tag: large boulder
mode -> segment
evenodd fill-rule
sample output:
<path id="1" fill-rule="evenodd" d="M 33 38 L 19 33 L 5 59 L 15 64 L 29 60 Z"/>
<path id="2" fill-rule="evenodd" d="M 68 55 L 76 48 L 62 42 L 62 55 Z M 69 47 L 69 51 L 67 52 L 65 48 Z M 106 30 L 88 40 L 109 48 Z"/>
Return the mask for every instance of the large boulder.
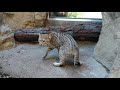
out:
<path id="1" fill-rule="evenodd" d="M 15 42 L 14 37 L 14 33 L 13 33 L 11 28 L 7 25 L 4 25 L 4 24 L 0 26 L 0 50 L 2 50 L 10 48 L 14 46 Z"/>
<path id="2" fill-rule="evenodd" d="M 46 12 L 5 12 L 3 13 L 4 17 L 4 23 L 9 25 L 13 30 L 24 28 L 28 28 L 41 27 L 45 27 L 46 25 L 48 13 Z"/>
<path id="3" fill-rule="evenodd" d="M 116 74 L 117 71 L 119 71 L 118 69 L 120 66 L 120 62 L 119 64 L 120 59 L 118 58 L 119 54 L 119 52 L 120 48 L 118 43 L 120 42 L 115 38 L 120 36 L 118 34 L 120 31 L 120 12 L 102 12 L 103 20 L 102 30 L 100 35 L 98 43 L 97 43 L 95 48 L 94 51 L 94 55 L 95 59 L 99 62 L 109 70 L 112 76 L 108 76 L 111 77 L 116 76 L 115 74 L 114 76 L 114 72 Z M 116 77 L 120 76 L 120 72 L 119 75 Z"/>
<path id="4" fill-rule="evenodd" d="M 4 24 L 3 19 L 3 14 L 1 11 L 0 16 L 0 50 L 8 49 L 9 48 L 13 46 L 15 41 L 14 38 L 14 32 L 13 34 L 12 30 L 8 25 Z"/>
<path id="5" fill-rule="evenodd" d="M 14 33 L 17 29 L 26 28 L 32 28 L 41 27 L 45 27 L 47 22 L 48 13 L 46 12 L 1 12 L 0 15 L 0 50 L 8 49 L 9 48 L 14 46 L 15 42 L 14 37 Z"/>

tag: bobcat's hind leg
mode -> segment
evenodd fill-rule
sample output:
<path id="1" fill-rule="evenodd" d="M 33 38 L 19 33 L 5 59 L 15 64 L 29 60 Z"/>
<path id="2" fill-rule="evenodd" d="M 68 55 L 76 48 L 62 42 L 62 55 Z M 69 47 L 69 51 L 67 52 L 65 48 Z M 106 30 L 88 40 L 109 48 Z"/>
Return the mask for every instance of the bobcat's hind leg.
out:
<path id="1" fill-rule="evenodd" d="M 77 50 L 75 54 L 74 52 L 74 66 L 80 66 L 81 64 L 79 60 L 79 50 Z"/>
<path id="2" fill-rule="evenodd" d="M 53 65 L 57 67 L 63 66 L 65 63 L 65 57 L 64 50 L 61 48 L 63 48 L 62 46 L 59 50 L 59 60 L 60 58 L 59 62 L 54 62 Z"/>

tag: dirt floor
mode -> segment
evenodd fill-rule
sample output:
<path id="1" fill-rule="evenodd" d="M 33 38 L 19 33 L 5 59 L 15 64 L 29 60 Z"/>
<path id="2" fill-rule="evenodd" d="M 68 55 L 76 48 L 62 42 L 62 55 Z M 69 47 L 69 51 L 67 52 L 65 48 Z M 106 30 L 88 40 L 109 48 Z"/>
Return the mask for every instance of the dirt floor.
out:
<path id="1" fill-rule="evenodd" d="M 79 47 L 80 57 L 80 62 L 83 64 L 79 67 L 75 67 L 73 64 L 73 60 L 71 59 L 70 58 L 67 62 L 66 60 L 66 65 L 62 67 L 57 67 L 53 66 L 53 62 L 57 61 L 58 59 L 58 53 L 57 49 L 52 50 L 48 55 L 47 58 L 49 59 L 44 60 L 42 59 L 45 54 L 47 47 L 43 47 L 38 45 L 38 43 L 24 43 L 18 44 L 13 48 L 8 50 L 0 51 L 0 78 L 21 78 L 103 78 L 108 74 L 105 68 L 93 58 L 93 51 L 96 44 L 96 42 L 80 41 L 78 43 Z"/>

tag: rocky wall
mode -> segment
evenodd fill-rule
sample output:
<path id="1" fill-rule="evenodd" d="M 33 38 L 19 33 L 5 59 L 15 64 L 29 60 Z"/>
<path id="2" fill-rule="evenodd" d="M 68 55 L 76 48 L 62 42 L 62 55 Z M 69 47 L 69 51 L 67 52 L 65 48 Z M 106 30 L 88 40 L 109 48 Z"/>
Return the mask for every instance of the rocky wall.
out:
<path id="1" fill-rule="evenodd" d="M 34 28 L 41 27 L 45 27 L 47 23 L 47 19 L 48 13 L 46 12 L 0 12 L 0 50 L 4 50 L 14 46 L 15 44 L 14 36 L 14 32 L 18 29 L 27 28 Z"/>
<path id="2" fill-rule="evenodd" d="M 120 59 L 119 60 L 120 52 L 119 54 L 120 50 L 119 43 L 120 43 L 119 41 L 120 33 L 119 35 L 120 29 L 120 12 L 102 12 L 103 20 L 102 30 L 100 35 L 99 40 L 94 50 L 94 55 L 95 59 L 108 69 L 110 72 L 109 78 L 110 77 L 120 77 L 119 69 L 120 65 L 119 61 Z M 117 76 L 116 74 L 117 72 Z"/>
<path id="3" fill-rule="evenodd" d="M 47 17 L 48 13 L 46 12 L 4 12 L 4 23 L 9 25 L 12 29 L 17 30 L 15 29 L 28 28 L 43 27 L 45 27 L 47 22 Z"/>

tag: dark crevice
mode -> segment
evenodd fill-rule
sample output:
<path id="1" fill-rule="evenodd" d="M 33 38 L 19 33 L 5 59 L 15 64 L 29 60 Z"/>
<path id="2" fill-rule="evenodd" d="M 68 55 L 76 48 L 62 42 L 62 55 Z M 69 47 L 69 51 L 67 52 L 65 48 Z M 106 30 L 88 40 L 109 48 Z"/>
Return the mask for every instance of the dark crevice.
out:
<path id="1" fill-rule="evenodd" d="M 110 73 L 110 70 L 104 65 L 100 62 L 96 60 L 96 61 L 102 65 L 105 69 L 107 72 L 108 73 Z"/>

